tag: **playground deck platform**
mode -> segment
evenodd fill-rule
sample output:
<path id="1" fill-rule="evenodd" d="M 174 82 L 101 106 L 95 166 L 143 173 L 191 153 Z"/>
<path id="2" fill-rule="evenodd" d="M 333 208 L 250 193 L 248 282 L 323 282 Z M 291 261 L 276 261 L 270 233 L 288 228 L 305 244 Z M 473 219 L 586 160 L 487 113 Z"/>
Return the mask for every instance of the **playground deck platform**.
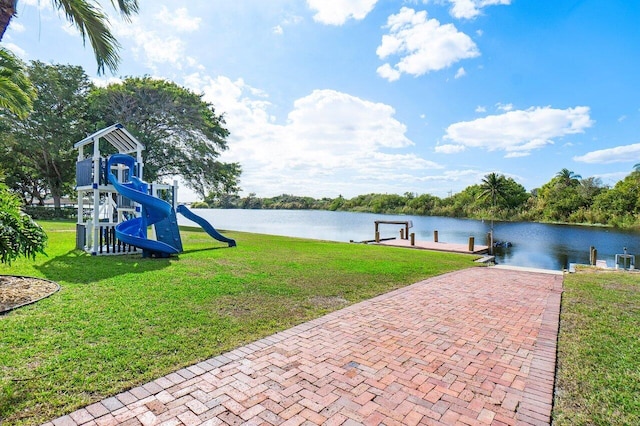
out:
<path id="1" fill-rule="evenodd" d="M 487 254 L 489 251 L 489 247 L 485 245 L 474 245 L 473 251 L 469 251 L 469 244 L 463 244 L 440 242 L 418 241 L 416 240 L 414 245 L 411 245 L 411 240 L 399 239 L 385 239 L 378 242 L 367 242 L 370 244 L 374 244 L 397 247 L 401 247 L 418 249 L 449 252 L 469 254 Z"/>

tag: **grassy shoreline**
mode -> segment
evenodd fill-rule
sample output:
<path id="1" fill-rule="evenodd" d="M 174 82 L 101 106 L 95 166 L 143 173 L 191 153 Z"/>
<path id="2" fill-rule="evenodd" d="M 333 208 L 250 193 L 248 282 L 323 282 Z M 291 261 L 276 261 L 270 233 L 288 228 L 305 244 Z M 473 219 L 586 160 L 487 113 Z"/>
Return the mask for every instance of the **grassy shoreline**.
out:
<path id="1" fill-rule="evenodd" d="M 142 259 L 139 255 L 111 256 L 92 256 L 75 250 L 75 224 L 70 222 L 42 222 L 49 236 L 48 257 L 40 256 L 35 261 L 19 260 L 10 265 L 0 265 L 0 274 L 23 275 L 46 278 L 61 284 L 61 290 L 53 296 L 0 317 L 0 423 L 8 425 L 38 424 L 186 366 L 343 307 L 442 273 L 473 266 L 473 256 L 431 252 L 233 232 L 226 233 L 238 241 L 238 248 L 228 248 L 197 229 L 181 229 L 185 252 L 172 259 Z"/>
<path id="2" fill-rule="evenodd" d="M 584 268 L 577 273 L 565 276 L 558 345 L 558 358 L 553 419 L 555 425 L 625 425 L 640 424 L 640 274 L 619 271 L 615 272 Z"/>

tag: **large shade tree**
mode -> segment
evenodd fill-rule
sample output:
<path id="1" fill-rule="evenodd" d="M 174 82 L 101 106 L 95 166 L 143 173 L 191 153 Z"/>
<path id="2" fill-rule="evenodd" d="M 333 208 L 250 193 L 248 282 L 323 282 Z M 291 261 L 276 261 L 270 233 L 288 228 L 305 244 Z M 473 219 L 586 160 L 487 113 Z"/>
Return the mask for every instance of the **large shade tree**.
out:
<path id="1" fill-rule="evenodd" d="M 571 214 L 588 205 L 589 201 L 582 195 L 581 191 L 586 193 L 585 188 L 581 188 L 580 183 L 581 176 L 568 169 L 563 168 L 548 182 L 543 185 L 538 191 L 537 204 L 537 208 L 541 213 L 543 219 L 553 221 L 569 221 Z"/>
<path id="2" fill-rule="evenodd" d="M 91 111 L 98 128 L 120 122 L 146 146 L 143 155 L 145 163 L 144 178 L 149 181 L 170 179 L 175 176 L 181 176 L 187 186 L 191 188 L 203 199 L 210 195 L 219 196 L 238 193 L 238 178 L 241 172 L 239 164 L 222 162 L 218 159 L 222 151 L 228 148 L 226 139 L 230 133 L 224 127 L 224 117 L 217 114 L 213 106 L 203 100 L 202 96 L 171 82 L 146 77 L 140 78 L 126 78 L 122 83 L 94 89 L 89 97 Z"/>
<path id="3" fill-rule="evenodd" d="M 595 197 L 593 204 L 593 209 L 599 216 L 602 222 L 613 224 L 617 226 L 626 226 L 633 225 L 637 226 L 640 221 L 640 171 L 634 171 L 622 180 L 616 183 L 614 187 L 609 190 L 603 191 Z"/>
<path id="4" fill-rule="evenodd" d="M 63 14 L 66 20 L 77 28 L 82 37 L 84 43 L 88 38 L 94 52 L 98 66 L 98 73 L 104 72 L 105 67 L 112 71 L 116 71 L 119 61 L 118 50 L 120 46 L 110 30 L 108 17 L 98 2 L 89 0 L 51 0 L 52 6 Z M 11 21 L 16 15 L 18 0 L 0 0 L 0 39 L 1 41 Z M 111 4 L 120 12 L 123 18 L 129 19 L 131 15 L 138 12 L 138 0 L 111 0 Z"/>
<path id="5" fill-rule="evenodd" d="M 60 207 L 61 196 L 71 193 L 75 175 L 75 162 L 78 154 L 73 147 L 74 143 L 84 138 L 91 129 L 86 117 L 88 109 L 87 96 L 92 84 L 81 67 L 66 65 L 49 65 L 36 61 L 28 67 L 28 75 L 38 92 L 31 115 L 22 120 L 12 115 L 0 116 L 0 126 L 3 130 L 0 136 L 0 148 L 4 155 L 0 161 L 8 175 L 6 182 L 27 201 L 34 198 L 41 200 L 47 196 L 51 195 L 55 207 Z"/>

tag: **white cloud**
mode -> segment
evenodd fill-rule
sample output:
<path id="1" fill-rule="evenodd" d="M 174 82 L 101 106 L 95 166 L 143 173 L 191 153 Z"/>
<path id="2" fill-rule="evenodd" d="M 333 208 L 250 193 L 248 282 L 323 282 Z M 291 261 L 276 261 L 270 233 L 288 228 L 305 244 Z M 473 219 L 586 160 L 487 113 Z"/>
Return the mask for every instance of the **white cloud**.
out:
<path id="1" fill-rule="evenodd" d="M 463 59 L 476 57 L 480 55 L 478 48 L 468 35 L 458 31 L 452 24 L 441 25 L 437 19 L 427 19 L 426 11 L 417 12 L 404 6 L 398 14 L 389 16 L 386 27 L 390 33 L 383 36 L 381 43 L 376 52 L 380 59 L 385 59 L 391 56 L 398 56 L 399 60 L 393 67 L 388 63 L 378 68 L 378 74 L 391 81 L 398 78 L 401 73 L 405 73 L 417 76 L 433 71 L 444 69 Z M 396 72 L 391 74 L 390 69 Z"/>
<path id="2" fill-rule="evenodd" d="M 466 72 L 464 68 L 462 67 L 460 67 L 457 71 L 454 77 L 456 79 L 458 79 L 466 75 Z"/>
<path id="3" fill-rule="evenodd" d="M 123 82 L 123 80 L 119 78 L 115 77 L 97 77 L 95 78 L 91 78 L 92 83 L 96 86 L 99 87 L 107 87 L 108 85 L 115 84 L 119 84 Z"/>
<path id="4" fill-rule="evenodd" d="M 470 19 L 474 18 L 480 14 L 482 8 L 493 5 L 509 5 L 512 0 L 448 0 L 452 5 L 449 13 L 454 17 L 460 19 Z"/>
<path id="5" fill-rule="evenodd" d="M 283 25 L 297 25 L 304 21 L 304 18 L 300 16 L 294 15 L 289 15 L 283 19 L 282 22 Z"/>
<path id="6" fill-rule="evenodd" d="M 512 103 L 507 104 L 497 103 L 496 106 L 497 109 L 505 112 L 512 111 L 514 107 Z"/>
<path id="7" fill-rule="evenodd" d="M 282 26 L 278 25 L 277 25 L 271 29 L 274 34 L 281 35 L 282 35 L 284 31 L 283 30 Z"/>
<path id="8" fill-rule="evenodd" d="M 427 171 L 442 168 L 437 164 L 408 151 L 415 144 L 405 136 L 406 126 L 394 118 L 395 110 L 387 105 L 366 100 L 333 90 L 316 90 L 296 101 L 282 124 L 267 112 L 272 106 L 265 93 L 248 85 L 242 80 L 233 81 L 225 77 L 212 78 L 193 73 L 186 82 L 186 86 L 196 91 L 205 93 L 205 100 L 214 103 L 217 111 L 224 112 L 229 132 L 229 151 L 223 154 L 222 161 L 239 161 L 243 169 L 241 184 L 245 192 L 255 192 L 264 196 L 292 193 L 316 196 L 353 196 L 371 191 L 373 182 L 380 189 L 380 182 L 392 182 L 390 176 L 400 177 L 393 185 L 413 182 Z"/>
<path id="9" fill-rule="evenodd" d="M 419 180 L 422 182 L 435 182 L 439 181 L 444 182 L 457 182 L 462 180 L 466 180 L 470 182 L 476 182 L 484 176 L 484 174 L 476 170 L 468 170 L 451 170 L 445 171 L 440 174 L 434 175 L 428 175 L 422 176 Z M 440 191 L 442 193 L 444 192 Z"/>
<path id="10" fill-rule="evenodd" d="M 328 25 L 343 25 L 348 19 L 363 20 L 374 7 L 378 0 L 307 0 L 307 5 L 317 13 L 312 17 L 316 21 Z"/>
<path id="11" fill-rule="evenodd" d="M 486 107 L 482 106 L 477 106 L 475 110 L 475 112 L 479 113 L 483 113 L 486 112 Z"/>
<path id="12" fill-rule="evenodd" d="M 397 70 L 391 67 L 390 64 L 386 63 L 385 64 L 377 68 L 377 74 L 383 78 L 384 78 L 391 82 L 399 79 L 401 75 L 400 71 Z"/>
<path id="13" fill-rule="evenodd" d="M 166 6 L 162 6 L 161 10 L 154 17 L 165 25 L 179 32 L 192 32 L 198 30 L 202 19 L 198 17 L 190 17 L 187 8 L 179 8 L 172 12 L 168 10 Z"/>
<path id="14" fill-rule="evenodd" d="M 516 158 L 525 157 L 530 155 L 530 152 L 526 151 L 527 152 L 517 151 L 515 152 L 510 152 L 505 155 L 504 158 Z"/>
<path id="15" fill-rule="evenodd" d="M 445 144 L 443 145 L 439 145 L 435 147 L 435 153 L 449 154 L 453 154 L 465 151 L 466 149 L 467 148 L 463 145 L 449 144 Z"/>
<path id="16" fill-rule="evenodd" d="M 10 27 L 13 32 L 19 33 L 23 33 L 26 29 L 24 25 L 14 19 L 14 20 L 11 21 Z"/>
<path id="17" fill-rule="evenodd" d="M 455 123 L 447 128 L 444 138 L 469 147 L 486 149 L 490 151 L 501 150 L 506 151 L 512 158 L 515 151 L 521 155 L 554 143 L 553 139 L 572 134 L 582 133 L 594 123 L 589 116 L 589 107 L 580 106 L 566 109 L 556 109 L 548 107 L 533 107 L 526 110 L 514 110 L 498 115 L 492 115 L 471 121 Z"/>
<path id="18" fill-rule="evenodd" d="M 16 55 L 23 60 L 28 60 L 27 56 L 28 56 L 26 51 L 17 45 L 13 43 L 3 43 L 4 47 L 11 51 Z"/>
<path id="19" fill-rule="evenodd" d="M 77 28 L 72 24 L 66 23 L 66 20 L 65 22 L 62 26 L 61 24 L 61 29 L 67 34 L 73 36 L 80 36 L 80 34 Z"/>
<path id="20" fill-rule="evenodd" d="M 167 63 L 172 64 L 180 70 L 184 64 L 190 64 L 185 54 L 186 50 L 186 43 L 181 39 L 170 33 L 148 29 L 138 16 L 134 16 L 131 23 L 125 23 L 118 21 L 113 21 L 113 26 L 114 32 L 118 38 L 126 39 L 130 39 L 132 43 L 130 49 L 133 54 L 139 59 L 145 62 L 146 65 L 155 70 L 157 64 Z"/>
<path id="21" fill-rule="evenodd" d="M 638 162 L 638 158 L 640 158 L 640 143 L 627 145 L 612 148 L 593 151 L 580 156 L 573 157 L 574 161 L 587 163 L 600 164 L 606 164 L 622 162 Z"/>
<path id="22" fill-rule="evenodd" d="M 626 120 L 628 117 L 626 115 L 622 115 L 622 116 L 618 118 L 618 122 L 622 122 Z"/>
<path id="23" fill-rule="evenodd" d="M 621 171 L 609 173 L 594 174 L 593 177 L 600 178 L 604 183 L 608 185 L 613 186 L 619 181 L 623 180 L 625 178 L 629 175 L 629 170 L 625 171 Z"/>

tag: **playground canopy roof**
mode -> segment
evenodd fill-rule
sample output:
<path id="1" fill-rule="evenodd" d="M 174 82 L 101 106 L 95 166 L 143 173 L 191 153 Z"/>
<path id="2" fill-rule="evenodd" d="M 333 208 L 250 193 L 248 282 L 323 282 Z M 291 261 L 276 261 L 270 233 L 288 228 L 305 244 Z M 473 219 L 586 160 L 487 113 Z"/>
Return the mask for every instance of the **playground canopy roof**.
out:
<path id="1" fill-rule="evenodd" d="M 82 146 L 98 141 L 99 138 L 103 138 L 109 142 L 113 146 L 117 149 L 119 153 L 130 153 L 139 152 L 145 149 L 144 145 L 126 130 L 122 124 L 117 123 L 96 132 L 88 136 L 82 140 L 74 144 L 74 148 L 77 149 Z"/>

